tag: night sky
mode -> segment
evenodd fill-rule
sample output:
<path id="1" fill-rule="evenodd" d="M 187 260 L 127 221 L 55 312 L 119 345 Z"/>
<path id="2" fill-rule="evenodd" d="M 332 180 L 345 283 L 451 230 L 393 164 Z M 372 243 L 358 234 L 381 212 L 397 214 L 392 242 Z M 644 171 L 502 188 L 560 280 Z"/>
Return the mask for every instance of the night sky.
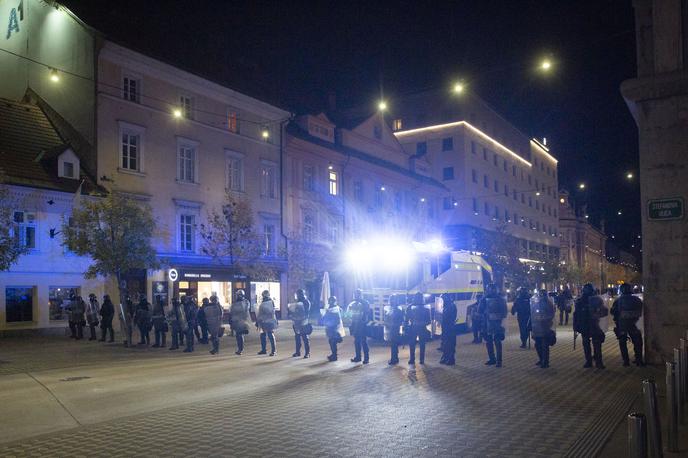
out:
<path id="1" fill-rule="evenodd" d="M 394 95 L 447 86 L 460 77 L 468 82 L 469 87 L 525 133 L 540 138 L 544 136 L 559 162 L 560 187 L 568 188 L 580 203 L 587 202 L 591 221 L 598 226 L 601 218 L 606 219 L 606 230 L 623 248 L 639 250 L 640 217 L 637 130 L 618 89 L 621 81 L 635 76 L 635 37 L 631 1 L 586 0 L 546 1 L 488 0 L 453 2 L 416 2 L 348 1 L 328 2 L 185 0 L 156 1 L 124 0 L 64 0 L 64 4 L 85 21 L 112 40 L 298 113 L 324 109 L 329 93 L 335 93 L 340 107 L 373 103 L 382 91 L 392 104 Z M 546 77 L 534 70 L 542 56 L 552 56 L 556 71 Z M 578 182 L 586 182 L 586 192 L 575 190 Z M 630 181 L 624 176 L 631 170 L 636 178 Z"/>

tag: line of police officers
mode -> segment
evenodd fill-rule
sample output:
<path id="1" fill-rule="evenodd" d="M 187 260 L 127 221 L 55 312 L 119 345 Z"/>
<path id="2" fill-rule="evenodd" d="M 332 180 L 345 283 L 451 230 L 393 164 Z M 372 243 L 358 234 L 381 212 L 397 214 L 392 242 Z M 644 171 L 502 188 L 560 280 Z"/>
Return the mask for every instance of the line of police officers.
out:
<path id="1" fill-rule="evenodd" d="M 171 351 L 186 343 L 184 352 L 194 352 L 194 337 L 201 343 L 211 343 L 211 354 L 219 353 L 219 339 L 223 333 L 223 310 L 216 296 L 204 298 L 200 308 L 192 296 L 172 300 L 172 305 L 168 311 L 162 299 L 157 296 L 155 305 L 151 307 L 144 294 L 135 306 L 128 296 L 120 308 L 120 320 L 125 346 L 132 345 L 133 325 L 139 327 L 140 345 L 149 345 L 151 328 L 155 333 L 155 347 L 165 347 L 167 331 L 172 333 Z M 390 365 L 399 364 L 399 345 L 409 345 L 409 365 L 415 364 L 417 347 L 421 366 L 425 361 L 426 342 L 432 339 L 430 331 L 431 315 L 422 293 L 416 293 L 407 304 L 407 294 L 392 295 L 384 311 L 384 338 L 390 345 Z M 556 307 L 545 289 L 532 296 L 523 286 L 518 291 L 511 313 L 517 317 L 522 349 L 532 335 L 538 356 L 537 366 L 549 368 L 550 347 L 556 344 L 555 317 L 557 307 L 560 313 L 560 326 L 565 312 L 567 323 L 572 296 L 568 288 L 558 295 Z M 329 361 L 337 361 L 339 344 L 345 335 L 344 326 L 348 327 L 354 339 L 354 356 L 350 362 L 369 364 L 370 356 L 367 340 L 370 334 L 373 315 L 370 305 L 363 297 L 361 289 L 356 289 L 353 301 L 344 307 L 339 307 L 336 297 L 331 296 L 323 315 L 323 323 L 330 348 Z M 267 354 L 267 343 L 270 343 L 270 356 L 276 355 L 276 342 L 274 332 L 278 325 L 274 303 L 267 290 L 261 293 L 261 303 L 252 308 L 243 290 L 239 290 L 229 309 L 229 324 L 236 341 L 236 355 L 242 355 L 245 345 L 244 340 L 252 322 L 260 332 L 261 355 Z M 488 359 L 486 365 L 502 366 L 505 331 L 503 321 L 507 316 L 507 302 L 494 284 L 488 284 L 485 293 L 470 309 L 475 344 L 485 340 Z M 576 301 L 573 315 L 574 347 L 577 333 L 581 335 L 586 369 L 594 365 L 603 370 L 602 350 L 606 329 L 600 322 L 610 313 L 591 284 L 586 284 Z M 633 294 L 630 284 L 620 286 L 621 295 L 612 305 L 611 310 L 624 367 L 630 365 L 627 341 L 631 339 L 634 349 L 635 365 L 643 366 L 642 335 L 636 324 L 642 314 L 643 302 Z M 72 339 L 83 339 L 83 328 L 88 323 L 91 340 L 96 340 L 96 327 L 100 324 L 102 342 L 110 335 L 109 343 L 114 341 L 113 318 L 116 309 L 107 294 L 100 307 L 95 295 L 90 294 L 88 304 L 80 297 L 75 297 L 69 309 L 69 324 Z M 288 304 L 288 317 L 292 322 L 295 346 L 293 357 L 310 357 L 311 305 L 303 290 L 299 288 L 295 295 L 295 302 Z M 457 308 L 449 294 L 443 294 L 441 364 L 455 365 Z"/>

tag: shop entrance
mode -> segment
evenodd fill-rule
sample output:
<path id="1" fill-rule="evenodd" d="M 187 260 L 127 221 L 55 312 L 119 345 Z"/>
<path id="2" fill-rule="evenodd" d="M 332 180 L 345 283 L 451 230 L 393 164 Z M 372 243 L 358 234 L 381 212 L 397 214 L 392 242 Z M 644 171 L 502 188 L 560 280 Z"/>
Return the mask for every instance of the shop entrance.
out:
<path id="1" fill-rule="evenodd" d="M 228 310 L 237 290 L 242 289 L 248 294 L 250 294 L 250 283 L 248 278 L 244 275 L 235 272 L 231 270 L 212 268 L 205 269 L 201 268 L 173 268 L 168 271 L 168 277 L 173 283 L 173 297 L 177 297 L 180 299 L 185 296 L 195 296 L 200 304 L 204 298 L 209 298 L 213 295 L 217 296 L 220 303 L 225 310 Z"/>

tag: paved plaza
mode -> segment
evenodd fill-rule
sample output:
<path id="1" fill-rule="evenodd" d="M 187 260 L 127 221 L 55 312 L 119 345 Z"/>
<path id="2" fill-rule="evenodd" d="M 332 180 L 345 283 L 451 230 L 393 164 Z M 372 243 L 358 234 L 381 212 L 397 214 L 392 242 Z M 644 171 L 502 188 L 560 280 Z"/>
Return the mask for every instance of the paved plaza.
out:
<path id="1" fill-rule="evenodd" d="M 573 352 L 571 326 L 558 328 L 558 343 L 552 349 L 550 369 L 536 368 L 536 350 L 520 350 L 514 318 L 510 316 L 503 369 L 485 366 L 485 346 L 470 344 L 470 335 L 459 336 L 456 367 L 439 366 L 436 341 L 428 345 L 427 364 L 410 369 L 405 363 L 409 349 L 402 350 L 402 365 L 388 367 L 388 347 L 373 345 L 370 365 L 351 364 L 352 337 L 344 338 L 339 362 L 327 363 L 328 347 L 321 329 L 315 330 L 311 360 L 291 358 L 293 343 L 286 321 L 278 332 L 278 356 L 258 356 L 257 333 L 250 334 L 246 354 L 235 356 L 233 337 L 222 338 L 220 356 L 210 356 L 206 345 L 197 345 L 195 354 L 186 354 L 160 349 L 135 348 L 56 337 L 11 338 L 0 342 L 0 456 L 478 456 L 613 456 L 602 449 L 638 395 L 642 378 L 658 375 L 654 369 L 622 368 L 614 335 L 609 333 L 603 349 L 607 370 L 584 369 L 581 345 Z"/>

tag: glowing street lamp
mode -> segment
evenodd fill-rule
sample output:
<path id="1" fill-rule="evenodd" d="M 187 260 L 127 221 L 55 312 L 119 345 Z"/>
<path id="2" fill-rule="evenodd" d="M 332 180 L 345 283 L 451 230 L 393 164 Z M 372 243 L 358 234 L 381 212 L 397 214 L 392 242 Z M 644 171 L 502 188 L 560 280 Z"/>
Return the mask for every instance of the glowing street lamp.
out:
<path id="1" fill-rule="evenodd" d="M 459 94 L 463 93 L 465 89 L 465 85 L 461 82 L 456 82 L 453 87 L 453 91 L 455 94 Z"/>
<path id="2" fill-rule="evenodd" d="M 382 112 L 382 111 L 386 111 L 388 107 L 387 108 L 387 104 L 384 100 L 380 100 L 378 104 L 378 110 Z"/>
<path id="3" fill-rule="evenodd" d="M 50 75 L 49 77 L 52 82 L 56 83 L 60 81 L 60 77 L 58 71 L 55 69 L 50 69 Z"/>
<path id="4" fill-rule="evenodd" d="M 634 178 L 634 176 L 632 172 L 628 172 L 626 176 L 626 178 L 630 180 Z"/>
<path id="5" fill-rule="evenodd" d="M 550 59 L 543 59 L 540 64 L 540 69 L 543 71 L 548 72 L 552 67 L 552 63 Z"/>
<path id="6" fill-rule="evenodd" d="M 265 140 L 267 140 L 268 139 L 270 135 L 268 130 L 267 129 L 263 129 L 261 133 L 261 137 Z"/>
<path id="7" fill-rule="evenodd" d="M 178 108 L 177 108 L 172 111 L 173 117 L 178 119 L 182 117 L 182 110 Z"/>
<path id="8" fill-rule="evenodd" d="M 622 211 L 620 209 L 617 213 L 617 215 L 620 215 L 618 216 L 622 215 Z"/>
<path id="9" fill-rule="evenodd" d="M 584 183 L 580 183 L 578 186 L 579 189 L 582 190 L 586 189 L 586 184 Z"/>

